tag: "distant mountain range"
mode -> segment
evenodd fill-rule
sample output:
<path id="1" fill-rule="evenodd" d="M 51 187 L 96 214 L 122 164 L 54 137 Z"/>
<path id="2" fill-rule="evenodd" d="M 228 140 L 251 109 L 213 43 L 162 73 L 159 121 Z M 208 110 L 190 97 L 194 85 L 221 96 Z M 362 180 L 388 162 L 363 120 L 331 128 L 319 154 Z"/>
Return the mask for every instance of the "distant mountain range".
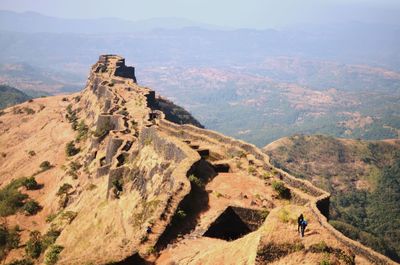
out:
<path id="1" fill-rule="evenodd" d="M 323 133 L 339 137 L 369 139 L 397 138 L 400 133 L 400 27 L 395 25 L 344 22 L 340 24 L 318 25 L 299 25 L 295 28 L 279 30 L 263 30 L 245 29 L 227 30 L 178 19 L 158 19 L 135 22 L 117 19 L 99 19 L 85 20 L 53 18 L 34 13 L 18 13 L 2 11 L 0 15 L 0 82 L 22 89 L 38 90 L 56 94 L 81 90 L 84 86 L 88 68 L 97 58 L 99 54 L 124 54 L 128 63 L 136 66 L 139 83 L 153 88 L 190 111 L 207 127 L 261 146 L 279 138 L 297 133 Z"/>
<path id="2" fill-rule="evenodd" d="M 133 21 L 116 18 L 82 19 L 70 19 L 47 16 L 34 12 L 28 12 L 20 13 L 2 10 L 0 13 L 0 30 L 31 33 L 47 32 L 50 33 L 83 33 L 90 34 L 113 33 L 122 33 L 142 31 L 146 31 L 160 28 L 167 29 L 178 29 L 188 27 L 197 27 L 209 29 L 216 29 L 221 27 L 195 22 L 188 19 L 180 18 L 157 18 Z"/>

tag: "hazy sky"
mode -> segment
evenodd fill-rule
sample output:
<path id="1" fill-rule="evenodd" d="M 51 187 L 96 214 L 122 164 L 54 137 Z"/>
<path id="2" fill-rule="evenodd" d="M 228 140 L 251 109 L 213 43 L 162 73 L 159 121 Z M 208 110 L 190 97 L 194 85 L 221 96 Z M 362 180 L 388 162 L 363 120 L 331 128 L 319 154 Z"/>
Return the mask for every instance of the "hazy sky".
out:
<path id="1" fill-rule="evenodd" d="M 68 18 L 84 18 L 117 17 L 131 20 L 135 20 L 159 17 L 176 17 L 187 18 L 199 22 L 231 27 L 244 27 L 259 28 L 280 27 L 297 23 L 324 23 L 345 21 L 378 22 L 400 24 L 400 0 L 245 0 L 241 1 L 235 0 L 114 0 L 0 0 L 0 9 L 18 11 L 33 11 L 52 16 Z"/>

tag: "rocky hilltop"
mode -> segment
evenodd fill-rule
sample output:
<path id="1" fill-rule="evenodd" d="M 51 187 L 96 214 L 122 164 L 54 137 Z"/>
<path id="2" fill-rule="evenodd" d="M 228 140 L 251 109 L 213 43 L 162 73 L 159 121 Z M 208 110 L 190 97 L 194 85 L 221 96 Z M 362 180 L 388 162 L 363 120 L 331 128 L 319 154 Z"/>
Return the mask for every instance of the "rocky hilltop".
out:
<path id="1" fill-rule="evenodd" d="M 185 110 L 158 96 L 151 89 L 137 85 L 134 68 L 126 66 L 123 58 L 115 55 L 103 55 L 91 69 L 85 89 L 79 94 L 36 99 L 4 110 L 0 119 L 0 181 L 0 213 L 3 217 L 0 231 L 2 235 L 1 256 L 5 264 L 18 260 L 23 264 L 270 264 L 395 264 L 384 256 L 342 235 L 328 223 L 330 194 L 271 165 L 268 156 L 253 145 L 205 129 Z M 309 224 L 303 239 L 297 232 L 297 215 L 304 214 Z"/>

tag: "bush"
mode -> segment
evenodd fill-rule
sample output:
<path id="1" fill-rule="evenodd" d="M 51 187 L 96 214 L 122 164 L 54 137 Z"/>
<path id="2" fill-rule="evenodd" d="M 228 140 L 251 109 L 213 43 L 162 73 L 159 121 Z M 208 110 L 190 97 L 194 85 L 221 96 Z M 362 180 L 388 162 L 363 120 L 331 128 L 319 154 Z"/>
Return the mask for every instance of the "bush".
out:
<path id="1" fill-rule="evenodd" d="M 74 142 L 72 141 L 68 143 L 67 142 L 66 149 L 66 155 L 69 156 L 73 156 L 79 153 L 80 151 L 80 149 L 75 147 Z"/>
<path id="2" fill-rule="evenodd" d="M 281 258 L 282 257 L 286 256 L 289 254 L 304 250 L 304 245 L 300 242 L 295 242 L 293 243 L 280 243 L 282 244 L 269 243 L 265 245 L 262 245 L 257 251 L 257 261 L 259 261 L 259 263 L 264 264 L 270 263 Z"/>
<path id="3" fill-rule="evenodd" d="M 204 184 L 201 179 L 200 179 L 194 175 L 193 174 L 188 177 L 189 181 L 199 187 L 203 187 L 204 185 Z"/>
<path id="4" fill-rule="evenodd" d="M 85 124 L 83 120 L 81 120 L 81 121 L 77 126 L 78 135 L 77 135 L 76 139 L 79 143 L 80 140 L 85 140 L 87 138 L 89 130 L 88 126 Z"/>
<path id="5" fill-rule="evenodd" d="M 66 220 L 68 224 L 72 223 L 72 222 L 76 217 L 78 215 L 77 212 L 71 211 L 68 211 L 61 213 L 60 219 L 65 220 Z"/>
<path id="6" fill-rule="evenodd" d="M 36 259 L 40 256 L 43 247 L 41 239 L 41 233 L 38 231 L 32 231 L 30 234 L 30 238 L 27 242 L 25 247 L 25 251 L 28 257 L 35 259 Z"/>
<path id="7" fill-rule="evenodd" d="M 7 185 L 3 188 L 0 189 L 0 216 L 6 217 L 7 216 L 15 214 L 17 210 L 21 208 L 24 204 L 24 202 L 28 197 L 28 195 L 24 194 L 23 194 L 17 189 L 23 185 L 24 178 L 20 178 L 12 181 Z"/>
<path id="8" fill-rule="evenodd" d="M 45 171 L 50 169 L 51 167 L 52 169 L 52 166 L 50 162 L 48 161 L 44 161 L 40 164 L 39 168 L 40 167 L 42 171 Z"/>
<path id="9" fill-rule="evenodd" d="M 19 260 L 14 260 L 11 262 L 6 265 L 34 265 L 33 261 L 29 259 L 23 259 Z"/>
<path id="10" fill-rule="evenodd" d="M 33 200 L 30 200 L 24 204 L 23 209 L 26 215 L 35 215 L 36 213 L 42 209 L 42 208 L 39 204 L 39 203 Z"/>
<path id="11" fill-rule="evenodd" d="M 328 258 L 325 257 L 322 261 L 320 261 L 319 265 L 331 265 L 331 263 Z"/>
<path id="12" fill-rule="evenodd" d="M 2 260 L 11 249 L 13 249 L 18 248 L 20 241 L 19 229 L 16 225 L 16 227 L 12 229 L 8 229 L 6 225 L 2 224 L 1 226 L 0 224 L 0 260 Z"/>
<path id="13" fill-rule="evenodd" d="M 36 155 L 35 151 L 31 150 L 27 153 L 31 156 L 35 156 Z"/>
<path id="14" fill-rule="evenodd" d="M 69 183 L 64 183 L 59 189 L 56 194 L 58 196 L 65 195 L 63 194 L 67 195 L 70 190 L 71 188 L 72 190 L 72 185 L 68 184 Z"/>
<path id="15" fill-rule="evenodd" d="M 58 215 L 58 213 L 53 213 L 49 214 L 46 218 L 46 222 L 48 223 L 51 223 Z"/>
<path id="16" fill-rule="evenodd" d="M 23 184 L 27 190 L 35 190 L 39 188 L 40 187 L 36 181 L 35 177 L 29 177 L 31 178 L 26 178 Z"/>
<path id="17" fill-rule="evenodd" d="M 327 252 L 329 251 L 329 247 L 327 245 L 324 241 L 321 241 L 321 242 L 311 245 L 309 249 L 312 253 L 316 253 Z"/>
<path id="18" fill-rule="evenodd" d="M 286 199 L 290 199 L 291 197 L 290 189 L 289 189 L 285 186 L 283 182 L 277 181 L 273 181 L 272 186 L 272 187 L 278 194 L 279 198 Z"/>
<path id="19" fill-rule="evenodd" d="M 52 265 L 56 264 L 59 258 L 59 255 L 64 248 L 62 246 L 58 245 L 52 245 L 46 255 L 45 260 L 45 264 L 48 265 Z"/>
<path id="20" fill-rule="evenodd" d="M 123 192 L 123 184 L 121 180 L 119 179 L 114 179 L 112 182 L 112 184 L 116 190 L 121 192 L 122 190 Z"/>
<path id="21" fill-rule="evenodd" d="M 80 163 L 73 161 L 69 164 L 69 166 L 71 171 L 75 172 L 79 170 L 82 166 Z"/>
<path id="22" fill-rule="evenodd" d="M 186 218 L 187 215 L 185 211 L 181 209 L 178 209 L 176 213 L 175 214 L 175 215 L 177 218 L 182 219 Z"/>
<path id="23" fill-rule="evenodd" d="M 32 109 L 28 107 L 24 107 L 23 110 L 26 114 L 30 115 L 35 114 L 35 111 Z"/>
<path id="24" fill-rule="evenodd" d="M 43 249 L 47 249 L 49 246 L 54 244 L 56 240 L 59 236 L 61 232 L 61 231 L 56 229 L 53 227 L 52 226 L 48 232 L 43 236 L 42 243 Z"/>

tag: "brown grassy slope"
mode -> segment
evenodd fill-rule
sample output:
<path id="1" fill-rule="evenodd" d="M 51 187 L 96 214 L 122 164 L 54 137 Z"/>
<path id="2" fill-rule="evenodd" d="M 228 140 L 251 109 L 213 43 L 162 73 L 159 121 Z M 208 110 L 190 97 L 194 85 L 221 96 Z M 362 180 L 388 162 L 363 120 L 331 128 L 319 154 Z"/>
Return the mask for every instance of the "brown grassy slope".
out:
<path id="1" fill-rule="evenodd" d="M 348 236 L 363 243 L 388 256 L 395 260 L 399 261 L 400 245 L 398 239 L 398 222 L 400 215 L 397 204 L 399 181 L 397 170 L 399 161 L 400 148 L 399 140 L 371 141 L 365 141 L 341 139 L 318 135 L 309 136 L 298 135 L 287 138 L 283 138 L 266 146 L 264 150 L 270 155 L 272 163 L 300 177 L 310 180 L 319 186 L 331 192 L 332 196 L 331 201 L 330 213 L 333 225 Z"/>
<path id="2" fill-rule="evenodd" d="M 341 139 L 320 135 L 304 136 L 306 135 L 297 135 L 287 138 L 283 138 L 268 145 L 264 149 L 270 156 L 272 161 L 275 165 L 288 171 L 299 177 L 306 178 L 310 180 L 317 185 L 325 189 L 334 193 L 338 191 L 346 191 L 353 188 L 363 190 L 374 190 L 377 184 L 379 171 L 385 166 L 392 164 L 394 160 L 394 154 L 396 150 L 400 150 L 400 141 L 364 141 L 345 139 Z"/>
<path id="3" fill-rule="evenodd" d="M 63 111 L 68 103 L 63 101 L 61 96 L 56 97 L 35 99 L 33 102 L 27 102 L 5 110 L 5 114 L 0 117 L 0 152 L 3 154 L 0 157 L 0 180 L 3 187 L 13 179 L 24 177 L 28 177 L 40 171 L 40 164 L 44 161 L 49 161 L 54 167 L 35 176 L 38 183 L 44 186 L 38 190 L 23 192 L 28 194 L 30 198 L 37 200 L 43 208 L 38 214 L 31 216 L 26 216 L 21 213 L 7 217 L 7 222 L 11 225 L 18 225 L 22 229 L 21 238 L 23 243 L 28 237 L 29 231 L 38 230 L 43 233 L 47 230 L 49 226 L 45 221 L 47 216 L 58 208 L 56 194 L 61 177 L 66 173 L 60 168 L 64 164 L 66 159 L 64 148 L 66 143 L 74 138 L 75 136 L 70 124 L 66 120 Z M 21 249 L 16 253 L 10 255 L 9 259 L 20 256 L 25 252 Z M 29 151 L 33 151 L 36 155 L 30 155 Z"/>

